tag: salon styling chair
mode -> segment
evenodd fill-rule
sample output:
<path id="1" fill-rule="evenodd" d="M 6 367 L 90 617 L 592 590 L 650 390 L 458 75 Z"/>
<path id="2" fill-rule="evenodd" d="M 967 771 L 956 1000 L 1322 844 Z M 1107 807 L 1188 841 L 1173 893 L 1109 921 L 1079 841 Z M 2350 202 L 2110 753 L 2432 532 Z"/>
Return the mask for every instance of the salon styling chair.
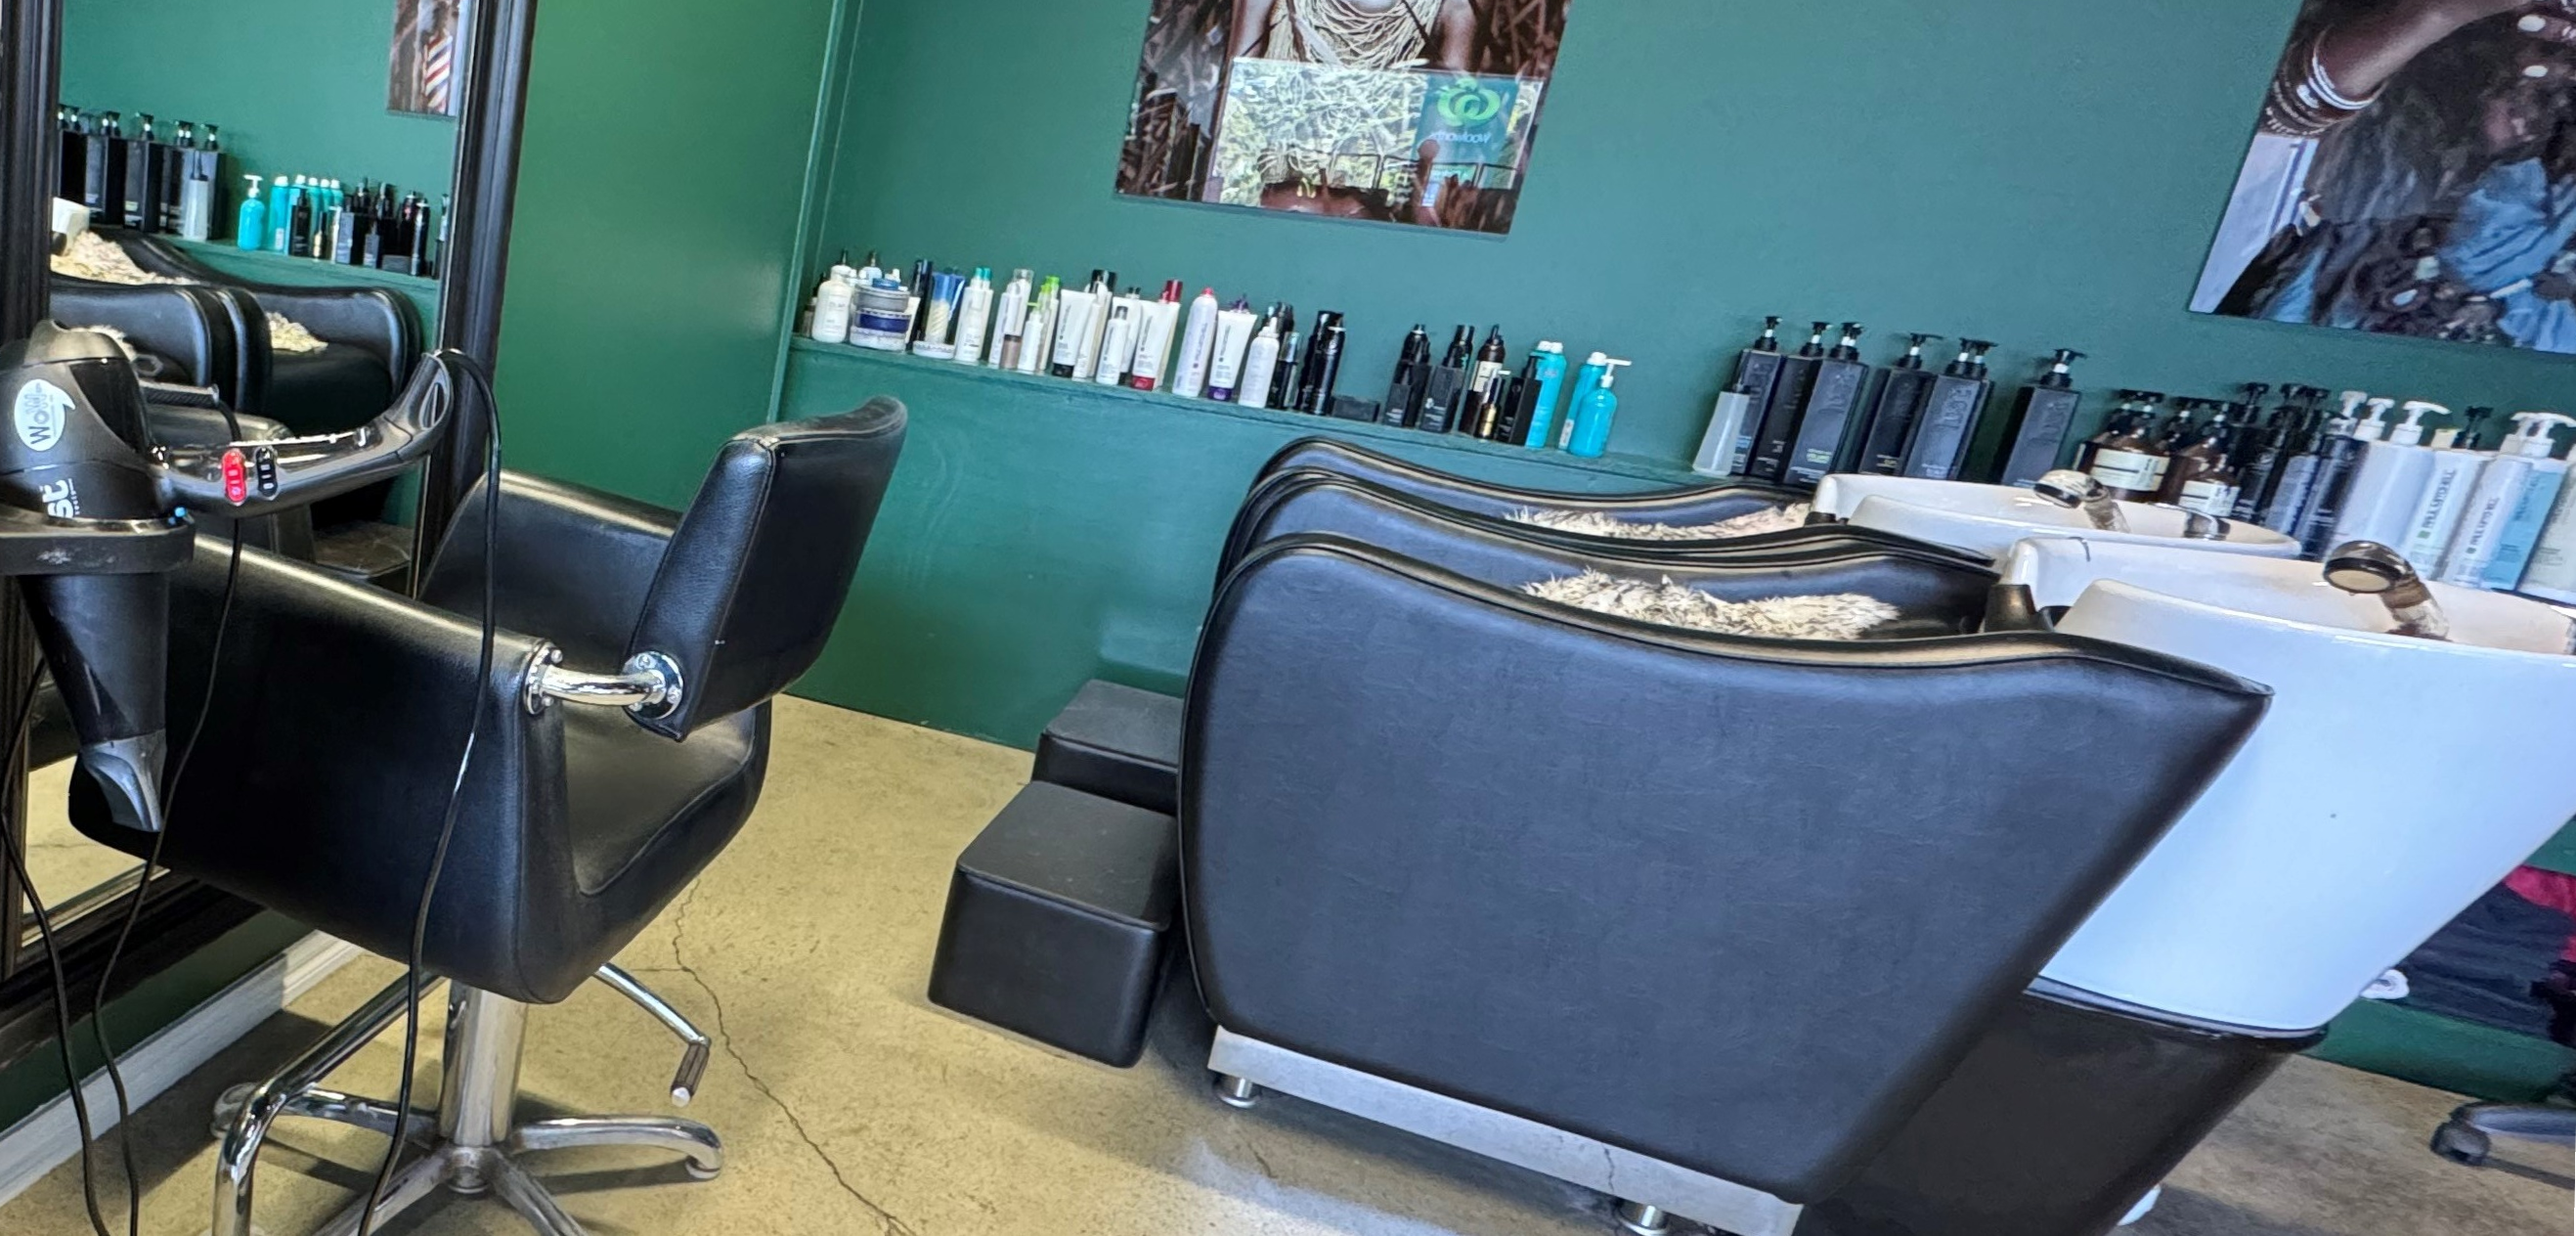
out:
<path id="1" fill-rule="evenodd" d="M 403 1118 L 390 1103 L 327 1090 L 325 1077 L 406 1012 L 406 984 L 389 987 L 277 1076 L 225 1096 L 212 1219 L 213 1236 L 250 1236 L 254 1160 L 273 1121 L 284 1115 L 339 1121 L 405 1139 L 408 1161 L 385 1194 L 378 1221 L 438 1192 L 494 1193 L 545 1233 L 582 1230 L 517 1162 L 525 1154 L 578 1145 L 635 1145 L 677 1151 L 700 1179 L 722 1166 L 718 1135 L 696 1122 L 650 1118 L 519 1121 L 515 1112 L 521 1043 L 529 1005 L 561 1001 L 595 976 L 636 1001 L 687 1044 L 671 1093 L 685 1104 L 708 1059 L 708 1040 L 611 960 L 726 844 L 752 811 L 765 775 L 772 698 L 811 665 L 832 630 L 904 439 L 904 408 L 884 398 L 843 416 L 758 427 L 732 439 L 685 513 L 516 474 L 485 479 L 463 504 L 418 603 L 256 552 L 244 554 L 217 677 L 206 679 L 225 573 L 224 552 L 201 544 L 174 588 L 169 713 L 210 711 L 178 792 L 162 857 L 171 868 L 392 958 L 405 958 L 432 851 L 451 808 L 455 827 L 425 938 L 425 969 L 451 989 L 437 1111 Z M 152 837 L 112 824 L 93 790 L 75 788 L 73 822 L 92 838 L 139 855 Z M 475 682 L 487 583 L 499 632 L 489 677 Z M 485 485 L 498 483 L 498 529 L 488 525 Z M 360 1220 L 355 1206 L 325 1230 L 348 1234 Z M 471 723 L 477 727 L 461 778 L 457 762 Z"/>
<path id="2" fill-rule="evenodd" d="M 1276 1089 L 1612 1194 L 1633 1230 L 1657 1231 L 1676 1214 L 1740 1236 L 1789 1236 L 1803 1211 L 1858 1177 L 2102 898 L 2227 765 L 2267 708 L 2264 688 L 2171 657 L 2054 634 L 1816 644 L 1703 635 L 1591 615 L 1354 540 L 1301 536 L 1266 543 L 1245 558 L 1214 603 L 1190 684 L 1180 786 L 1182 910 L 1200 989 L 1220 1030 L 1208 1063 L 1230 1103 Z"/>

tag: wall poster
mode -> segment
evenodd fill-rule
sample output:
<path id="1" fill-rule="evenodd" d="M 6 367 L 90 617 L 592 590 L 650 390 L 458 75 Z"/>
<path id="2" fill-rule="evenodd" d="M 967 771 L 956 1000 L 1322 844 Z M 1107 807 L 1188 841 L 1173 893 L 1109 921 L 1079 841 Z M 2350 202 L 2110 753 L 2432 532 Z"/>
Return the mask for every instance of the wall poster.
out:
<path id="1" fill-rule="evenodd" d="M 1122 194 L 1502 234 L 1511 228 L 1571 0 L 1154 0 L 1117 185 Z"/>
<path id="2" fill-rule="evenodd" d="M 2307 0 L 2267 90 L 2258 128 L 2192 302 L 2198 312 L 2574 354 L 2576 351 L 2576 0 Z"/>
<path id="3" fill-rule="evenodd" d="M 396 112 L 443 116 L 456 116 L 460 104 L 456 76 L 464 50 L 462 0 L 396 0 L 393 36 L 389 61 L 388 108 Z"/>

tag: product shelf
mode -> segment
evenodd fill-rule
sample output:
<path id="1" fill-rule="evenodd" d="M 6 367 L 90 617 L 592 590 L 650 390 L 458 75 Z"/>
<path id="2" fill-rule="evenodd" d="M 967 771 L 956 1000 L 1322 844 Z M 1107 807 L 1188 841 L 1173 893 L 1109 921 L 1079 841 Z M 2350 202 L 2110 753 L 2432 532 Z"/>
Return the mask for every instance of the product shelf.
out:
<path id="1" fill-rule="evenodd" d="M 791 346 L 798 353 L 868 366 L 879 366 L 1043 393 L 1051 397 L 1143 405 L 1176 414 L 1222 418 L 1285 427 L 1367 443 L 1378 442 L 1455 455 L 1541 464 L 1575 471 L 1672 486 L 1715 484 L 1679 463 L 1641 456 L 1614 454 L 1591 460 L 1552 450 L 1540 451 L 1460 437 L 1278 410 L 1252 409 L 1239 405 L 1040 376 L 819 341 L 797 335 Z"/>

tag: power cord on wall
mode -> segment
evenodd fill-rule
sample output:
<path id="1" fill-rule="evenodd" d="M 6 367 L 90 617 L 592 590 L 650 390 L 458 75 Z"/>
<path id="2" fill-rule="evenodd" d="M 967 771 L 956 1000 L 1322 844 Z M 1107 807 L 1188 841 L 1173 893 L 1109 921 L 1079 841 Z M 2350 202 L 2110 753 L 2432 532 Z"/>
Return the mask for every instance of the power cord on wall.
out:
<path id="1" fill-rule="evenodd" d="M 110 1236 L 98 1198 L 90 1150 L 94 1135 L 80 1075 L 74 1058 L 70 1001 L 50 912 L 38 894 L 18 846 L 0 838 L 0 857 L 5 859 L 35 918 L 51 975 L 57 1047 L 80 1137 L 79 1154 L 83 1195 L 94 1236 Z M 18 703 L 11 727 L 12 750 L 22 741 L 42 672 L 31 671 Z M 0 786 L 0 811 L 5 809 L 11 789 Z"/>
<path id="2" fill-rule="evenodd" d="M 483 587 L 478 668 L 469 693 L 474 701 L 442 824 L 431 853 L 414 916 L 407 960 L 407 995 L 403 1047 L 392 1134 L 360 1213 L 358 1236 L 373 1236 L 375 1218 L 405 1142 L 403 1130 L 409 1126 L 417 1054 L 426 936 L 435 894 L 457 823 L 463 787 L 479 736 L 483 714 L 481 695 L 491 676 L 497 630 L 495 584 L 500 524 L 501 446 L 497 401 L 489 374 L 472 358 L 449 352 L 448 362 L 470 374 L 491 416 L 487 435 L 484 481 L 485 516 L 482 581 Z M 451 408 L 451 420 L 462 410 Z"/>

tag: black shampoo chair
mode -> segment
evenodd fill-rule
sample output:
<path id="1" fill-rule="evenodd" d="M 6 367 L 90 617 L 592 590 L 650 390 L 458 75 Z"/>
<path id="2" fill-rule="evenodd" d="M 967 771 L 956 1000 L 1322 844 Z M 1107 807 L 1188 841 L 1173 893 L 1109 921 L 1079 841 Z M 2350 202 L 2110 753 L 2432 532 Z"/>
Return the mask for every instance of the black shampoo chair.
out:
<path id="1" fill-rule="evenodd" d="M 581 1230 L 512 1157 L 570 1145 L 643 1145 L 681 1152 L 701 1178 L 721 1167 L 720 1142 L 704 1125 L 671 1119 L 516 1121 L 517 1067 L 528 1005 L 560 1001 L 595 974 L 640 1003 L 689 1042 L 673 1095 L 685 1103 L 706 1060 L 706 1038 L 608 962 L 727 844 L 754 807 L 766 769 L 771 698 L 813 663 L 833 627 L 904 438 L 902 405 L 882 399 L 848 415 L 748 430 L 730 442 L 685 514 L 517 475 L 499 477 L 499 541 L 489 572 L 499 634 L 489 679 L 475 682 L 486 575 L 485 495 L 479 487 L 464 505 L 418 604 L 258 553 L 245 555 L 209 717 L 180 787 L 163 856 L 172 868 L 390 957 L 404 958 L 429 857 L 455 792 L 455 831 L 426 936 L 426 967 L 452 985 L 438 1112 L 399 1130 L 390 1104 L 327 1091 L 322 1079 L 405 1011 L 404 985 L 389 987 L 279 1076 L 227 1096 L 214 1202 L 213 1236 L 249 1236 L 253 1162 L 271 1122 L 283 1114 L 340 1121 L 424 1142 L 390 1190 L 381 1216 L 412 1206 L 438 1190 L 493 1191 L 546 1233 Z M 170 715 L 188 718 L 201 706 L 225 565 L 222 550 L 202 545 L 174 595 Z M 152 837 L 117 828 L 84 782 L 74 791 L 73 821 L 92 838 L 141 854 Z M 469 721 L 480 723 L 464 779 L 455 776 Z M 328 1231 L 353 1231 L 354 1209 Z"/>
<path id="2" fill-rule="evenodd" d="M 249 327 L 230 298 L 214 288 L 178 285 L 124 286 L 53 276 L 50 287 L 50 317 L 68 326 L 110 328 L 120 333 L 138 354 L 138 373 L 143 379 L 211 389 L 225 406 L 249 413 L 245 397 L 253 390 L 252 354 L 258 342 L 267 339 L 264 320 L 255 339 L 244 334 Z"/>
<path id="3" fill-rule="evenodd" d="M 1806 501 L 1813 496 L 1803 491 L 1752 483 L 1728 483 L 1637 494 L 1601 495 L 1529 490 L 1491 484 L 1428 468 L 1331 438 L 1316 437 L 1295 441 L 1272 457 L 1255 479 L 1254 490 L 1273 478 L 1297 472 L 1314 472 L 1364 482 L 1462 512 L 1505 520 L 1523 511 L 1602 515 L 1622 522 L 1690 527 L 1706 525 L 1764 510 Z"/>
<path id="4" fill-rule="evenodd" d="M 1675 1213 L 1744 1236 L 1785 1236 L 1895 1135 L 2099 901 L 2225 767 L 2264 713 L 2269 692 L 2236 678 L 2153 653 L 2052 634 L 1830 644 L 1711 637 L 1594 616 L 1347 539 L 1294 536 L 1253 550 L 1216 600 L 1191 680 L 1180 786 L 1183 911 L 1200 988 L 1220 1029 L 1209 1063 L 1230 1102 L 1277 1089 L 1615 1195 L 1640 1231 Z"/>

